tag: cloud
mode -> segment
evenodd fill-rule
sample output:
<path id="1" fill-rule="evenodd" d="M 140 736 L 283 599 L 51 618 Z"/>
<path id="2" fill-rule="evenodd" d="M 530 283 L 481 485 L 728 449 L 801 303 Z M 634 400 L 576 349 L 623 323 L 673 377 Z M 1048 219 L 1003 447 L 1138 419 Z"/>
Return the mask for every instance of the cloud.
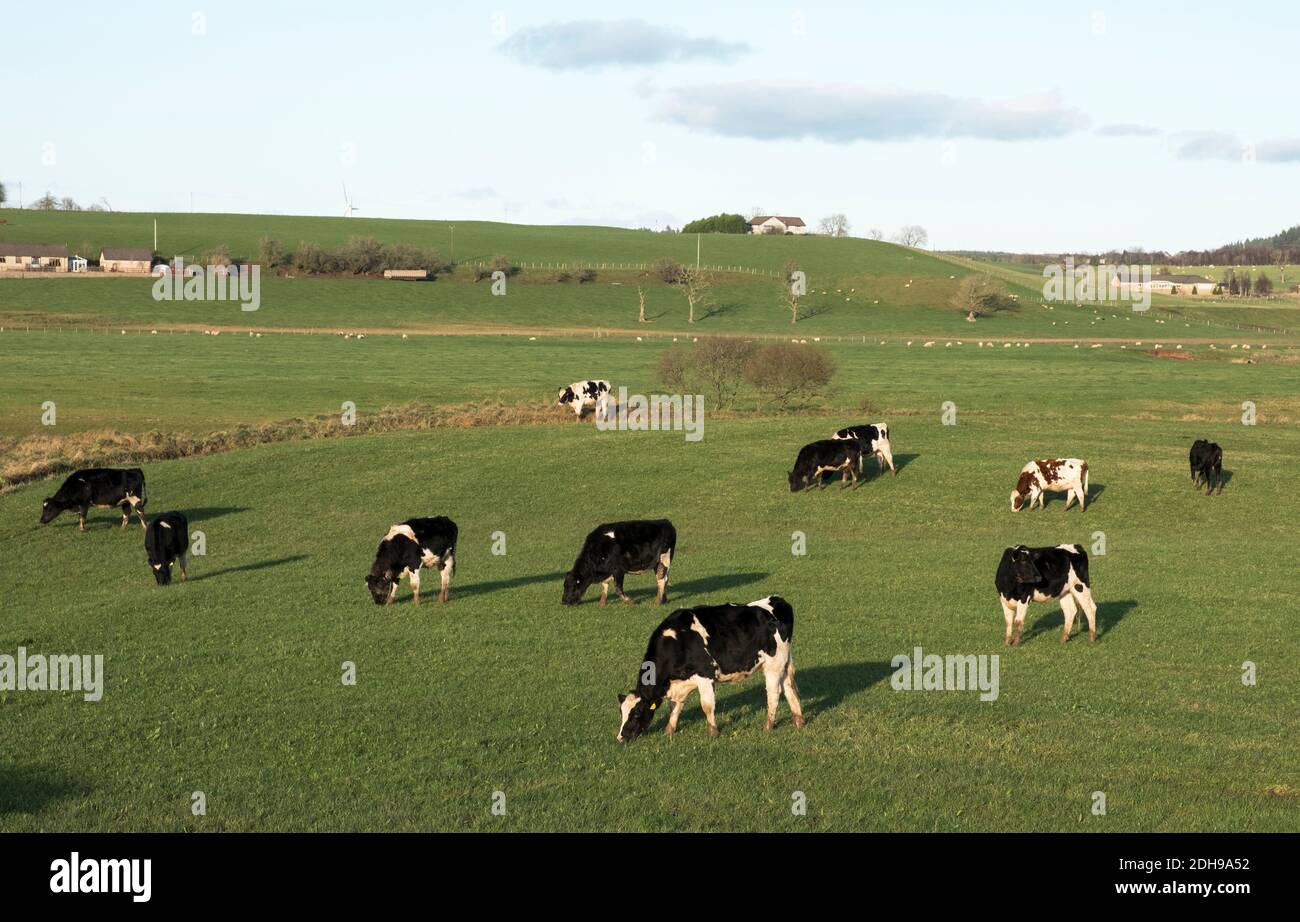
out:
<path id="1" fill-rule="evenodd" d="M 721 135 L 766 140 L 791 140 L 810 138 L 836 143 L 966 137 L 1009 141 L 1061 137 L 1086 124 L 1086 118 L 1076 110 L 1066 108 L 1055 93 L 996 102 L 895 88 L 878 88 L 846 84 L 799 85 L 747 82 L 675 88 L 665 94 L 659 105 L 659 116 L 668 122 Z"/>
<path id="2" fill-rule="evenodd" d="M 1300 162 L 1300 138 L 1290 137 L 1276 137 L 1253 142 L 1247 142 L 1228 132 L 1207 131 L 1203 132 L 1185 132 L 1178 136 L 1175 152 L 1180 159 L 1275 163 L 1291 163 Z"/>
<path id="3" fill-rule="evenodd" d="M 1147 137 L 1160 135 L 1164 132 L 1160 129 L 1155 127 L 1131 123 L 1118 123 L 1099 126 L 1094 133 L 1102 136 L 1123 137 Z"/>
<path id="4" fill-rule="evenodd" d="M 523 63 L 551 70 L 571 70 L 600 68 L 610 66 L 643 66 L 678 60 L 701 59 L 724 62 L 750 50 L 748 45 L 738 42 L 732 43 L 713 38 L 691 38 L 682 29 L 653 25 L 642 20 L 627 19 L 614 21 L 584 20 L 554 23 L 521 29 L 499 45 L 497 49 Z"/>

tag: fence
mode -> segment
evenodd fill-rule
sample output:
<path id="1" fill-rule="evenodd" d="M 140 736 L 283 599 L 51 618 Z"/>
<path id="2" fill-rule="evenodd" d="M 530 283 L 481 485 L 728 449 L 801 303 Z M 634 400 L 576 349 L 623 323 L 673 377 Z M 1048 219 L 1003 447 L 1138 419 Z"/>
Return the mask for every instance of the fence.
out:
<path id="1" fill-rule="evenodd" d="M 654 263 L 626 262 L 577 262 L 525 261 L 511 264 L 521 269 L 552 270 L 574 270 L 582 268 L 607 271 L 649 271 L 654 268 Z M 751 267 L 701 264 L 699 268 L 713 272 L 756 276 L 779 279 L 783 278 L 782 272 Z M 483 261 L 476 261 L 473 265 L 477 268 L 492 268 L 491 264 Z"/>

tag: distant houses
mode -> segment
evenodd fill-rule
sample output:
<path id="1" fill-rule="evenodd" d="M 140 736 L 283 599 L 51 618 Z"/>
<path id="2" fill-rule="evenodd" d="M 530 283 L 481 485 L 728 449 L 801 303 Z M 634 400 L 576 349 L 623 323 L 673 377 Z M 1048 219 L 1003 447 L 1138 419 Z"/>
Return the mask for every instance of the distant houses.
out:
<path id="1" fill-rule="evenodd" d="M 801 235 L 807 233 L 807 226 L 801 218 L 792 216 L 757 215 L 750 219 L 750 234 L 792 234 Z"/>
<path id="2" fill-rule="evenodd" d="M 69 250 L 63 246 L 32 244 L 16 244 L 0 243 L 0 271 L 42 271 L 65 272 L 69 271 Z"/>
<path id="3" fill-rule="evenodd" d="M 1118 276 L 1111 276 L 1110 287 L 1121 293 L 1132 292 L 1136 293 L 1145 292 L 1160 294 L 1172 294 L 1204 296 L 1212 294 L 1216 286 L 1215 282 L 1202 276 L 1187 274 L 1154 274 L 1148 282 L 1138 278 L 1121 281 Z"/>
<path id="4" fill-rule="evenodd" d="M 99 262 L 101 270 L 107 272 L 134 273 L 150 273 L 153 262 L 153 254 L 151 250 L 145 249 L 121 248 L 107 248 L 101 251 Z"/>

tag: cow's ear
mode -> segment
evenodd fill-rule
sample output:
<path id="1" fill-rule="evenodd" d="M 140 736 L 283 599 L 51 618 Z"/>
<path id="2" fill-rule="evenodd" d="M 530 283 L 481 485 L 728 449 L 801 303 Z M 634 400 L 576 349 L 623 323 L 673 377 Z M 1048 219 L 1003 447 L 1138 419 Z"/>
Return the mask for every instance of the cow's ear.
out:
<path id="1" fill-rule="evenodd" d="M 627 696 L 621 693 L 617 695 L 618 703 L 621 705 Z"/>

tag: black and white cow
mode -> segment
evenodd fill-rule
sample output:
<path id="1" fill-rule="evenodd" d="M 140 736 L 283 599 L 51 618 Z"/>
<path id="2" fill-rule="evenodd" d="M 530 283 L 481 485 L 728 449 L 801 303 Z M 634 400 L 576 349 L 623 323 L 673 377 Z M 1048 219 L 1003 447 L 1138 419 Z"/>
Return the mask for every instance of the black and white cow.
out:
<path id="1" fill-rule="evenodd" d="M 826 484 L 822 474 L 843 470 L 847 474 L 841 487 L 847 487 L 851 479 L 856 485 L 861 474 L 861 466 L 865 451 L 864 444 L 854 439 L 827 439 L 809 443 L 800 449 L 793 470 L 787 475 L 791 492 L 796 492 L 815 483 L 824 488 Z"/>
<path id="2" fill-rule="evenodd" d="M 603 524 L 589 533 L 571 570 L 565 575 L 562 604 L 569 605 L 579 604 L 587 588 L 599 581 L 602 585 L 600 605 L 605 606 L 611 581 L 623 603 L 632 604 L 633 600 L 623 591 L 623 579 L 626 574 L 654 569 L 657 585 L 656 605 L 666 602 L 670 567 L 675 550 L 676 532 L 670 520 L 636 520 Z"/>
<path id="3" fill-rule="evenodd" d="M 84 469 L 71 474 L 54 495 L 43 500 L 40 524 L 45 525 L 55 519 L 61 512 L 76 509 L 79 515 L 79 530 L 85 532 L 87 514 L 91 506 L 104 508 L 119 507 L 122 513 L 122 528 L 128 526 L 130 510 L 135 510 L 143 529 L 146 525 L 142 512 L 146 502 L 144 471 L 136 469 Z"/>
<path id="4" fill-rule="evenodd" d="M 187 567 L 189 544 L 188 521 L 181 512 L 163 512 L 150 520 L 145 530 L 145 547 L 149 564 L 157 583 L 164 586 L 171 582 L 171 567 L 174 560 L 178 562 L 183 581 L 188 579 Z"/>
<path id="5" fill-rule="evenodd" d="M 780 696 L 783 692 L 797 728 L 805 725 L 792 662 L 793 606 L 776 595 L 745 605 L 734 604 L 677 609 L 652 632 L 639 672 L 637 685 L 628 695 L 619 695 L 621 720 L 617 739 L 622 742 L 633 740 L 647 731 L 659 706 L 666 699 L 674 703 L 665 731 L 674 734 L 682 707 L 692 693 L 698 691 L 711 738 L 719 735 L 715 717 L 715 682 L 740 682 L 762 668 L 767 690 L 767 731 L 775 725 Z"/>
<path id="6" fill-rule="evenodd" d="M 607 401 L 610 391 L 610 383 L 605 380 L 587 380 L 576 382 L 562 389 L 558 393 L 557 405 L 567 405 L 571 406 L 577 417 L 581 417 L 586 408 L 593 407 L 598 410 L 600 405 Z"/>
<path id="7" fill-rule="evenodd" d="M 897 473 L 893 460 L 888 425 L 884 423 L 864 424 L 847 427 L 837 430 L 831 438 L 838 440 L 856 439 L 863 444 L 864 458 L 860 463 L 861 467 L 867 453 L 875 456 L 882 474 L 887 465 L 893 475 Z"/>
<path id="8" fill-rule="evenodd" d="M 1193 485 L 1199 492 L 1201 481 L 1205 484 L 1207 496 L 1212 494 L 1216 485 L 1220 494 L 1222 493 L 1222 449 L 1218 444 L 1198 438 L 1193 444 L 1189 453 L 1189 464 Z"/>
<path id="9" fill-rule="evenodd" d="M 995 578 L 1005 620 L 1004 645 L 1020 645 L 1025 616 L 1030 602 L 1059 600 L 1064 616 L 1061 644 L 1068 640 L 1076 613 L 1081 607 L 1088 621 L 1090 642 L 1096 640 L 1096 605 L 1091 595 L 1087 553 L 1080 544 L 1063 545 L 1053 547 L 1029 547 L 1018 545 L 1004 550 Z"/>
<path id="10" fill-rule="evenodd" d="M 402 524 L 392 526 L 381 541 L 370 573 L 365 580 L 374 601 L 378 606 L 390 603 L 396 595 L 401 578 L 408 576 L 415 604 L 419 604 L 420 584 L 419 571 L 423 568 L 433 568 L 439 571 L 441 586 L 438 602 L 448 602 L 450 582 L 455 573 L 455 547 L 458 535 L 456 523 L 444 516 L 410 518 Z"/>

